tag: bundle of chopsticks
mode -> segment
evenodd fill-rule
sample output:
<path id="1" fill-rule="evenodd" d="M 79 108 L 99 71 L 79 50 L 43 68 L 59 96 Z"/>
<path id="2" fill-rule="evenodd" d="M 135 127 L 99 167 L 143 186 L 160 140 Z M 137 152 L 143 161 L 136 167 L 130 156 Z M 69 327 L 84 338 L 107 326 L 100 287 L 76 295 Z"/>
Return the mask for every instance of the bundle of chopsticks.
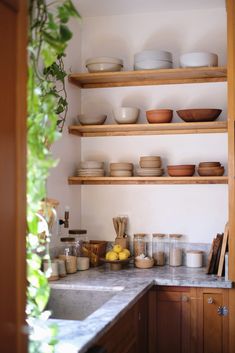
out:
<path id="1" fill-rule="evenodd" d="M 125 233 L 127 222 L 127 217 L 115 217 L 112 219 L 113 221 L 114 228 L 118 239 L 119 238 L 123 238 L 127 235 Z"/>

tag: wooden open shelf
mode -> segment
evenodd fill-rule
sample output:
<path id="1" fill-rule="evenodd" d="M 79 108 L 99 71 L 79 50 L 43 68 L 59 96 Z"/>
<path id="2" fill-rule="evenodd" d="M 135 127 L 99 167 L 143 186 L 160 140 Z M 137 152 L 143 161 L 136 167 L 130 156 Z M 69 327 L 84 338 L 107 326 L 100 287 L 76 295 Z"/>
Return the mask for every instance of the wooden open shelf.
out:
<path id="1" fill-rule="evenodd" d="M 228 176 L 214 177 L 202 177 L 198 176 L 188 177 L 171 177 L 167 176 L 163 177 L 141 177 L 137 176 L 133 177 L 110 177 L 69 177 L 67 182 L 71 185 L 78 185 L 82 184 L 91 185 L 127 185 L 136 184 L 140 185 L 147 184 L 228 184 Z"/>
<path id="2" fill-rule="evenodd" d="M 222 133 L 227 132 L 227 121 L 213 121 L 215 122 L 189 123 L 178 123 L 156 124 L 128 124 L 96 125 L 88 125 L 84 126 L 80 125 L 69 126 L 69 133 L 72 134 L 86 137 L 107 136 L 120 136 L 143 135 L 153 135 L 176 134 L 185 134 L 218 133 Z"/>
<path id="3" fill-rule="evenodd" d="M 227 71 L 226 67 L 204 67 L 202 68 L 183 68 L 167 69 L 151 70 L 131 71 L 111 72 L 89 73 L 77 73 L 69 75 L 69 81 L 77 85 L 82 88 L 100 88 L 111 87 L 134 86 L 152 85 L 175 84 L 195 83 L 212 82 L 222 82 L 227 80 Z"/>

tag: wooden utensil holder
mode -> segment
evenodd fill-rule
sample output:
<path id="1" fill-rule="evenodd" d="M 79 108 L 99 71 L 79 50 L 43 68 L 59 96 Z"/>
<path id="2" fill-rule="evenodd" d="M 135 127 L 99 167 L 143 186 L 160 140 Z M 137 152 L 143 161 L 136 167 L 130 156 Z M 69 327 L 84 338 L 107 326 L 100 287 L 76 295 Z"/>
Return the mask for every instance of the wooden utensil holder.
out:
<path id="1" fill-rule="evenodd" d="M 129 245 L 128 238 L 120 238 L 116 237 L 115 240 L 115 244 L 119 244 L 123 249 L 125 248 L 129 248 Z"/>

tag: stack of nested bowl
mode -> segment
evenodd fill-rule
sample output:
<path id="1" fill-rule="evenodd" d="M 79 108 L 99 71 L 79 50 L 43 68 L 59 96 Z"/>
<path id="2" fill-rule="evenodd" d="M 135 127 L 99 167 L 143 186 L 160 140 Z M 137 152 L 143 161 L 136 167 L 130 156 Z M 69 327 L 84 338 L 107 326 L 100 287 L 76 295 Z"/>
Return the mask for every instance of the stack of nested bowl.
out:
<path id="1" fill-rule="evenodd" d="M 140 157 L 140 163 L 139 161 L 140 166 L 136 171 L 137 175 L 143 177 L 151 177 L 162 176 L 164 172 L 165 171 L 161 168 L 162 164 L 161 157 L 159 156 L 144 156 Z"/>
<path id="2" fill-rule="evenodd" d="M 172 54 L 169 52 L 161 50 L 145 50 L 134 55 L 134 70 L 140 70 L 161 69 L 167 69 L 172 68 L 172 62 L 173 64 L 172 58 Z"/>
<path id="3" fill-rule="evenodd" d="M 104 166 L 104 162 L 94 161 L 83 161 L 85 162 L 81 162 L 77 171 L 77 175 L 80 176 L 84 176 L 101 177 L 105 175 Z"/>
<path id="4" fill-rule="evenodd" d="M 220 162 L 202 162 L 200 163 L 199 163 L 197 171 L 200 176 L 222 176 L 224 173 L 224 168 L 221 164 Z"/>
<path id="5" fill-rule="evenodd" d="M 133 176 L 133 164 L 131 163 L 122 162 L 118 163 L 110 163 L 110 176 L 113 177 L 129 177 Z"/>
<path id="6" fill-rule="evenodd" d="M 184 177 L 193 176 L 195 172 L 195 165 L 187 164 L 183 165 L 169 165 L 168 164 L 167 169 L 169 176 L 176 177 Z"/>

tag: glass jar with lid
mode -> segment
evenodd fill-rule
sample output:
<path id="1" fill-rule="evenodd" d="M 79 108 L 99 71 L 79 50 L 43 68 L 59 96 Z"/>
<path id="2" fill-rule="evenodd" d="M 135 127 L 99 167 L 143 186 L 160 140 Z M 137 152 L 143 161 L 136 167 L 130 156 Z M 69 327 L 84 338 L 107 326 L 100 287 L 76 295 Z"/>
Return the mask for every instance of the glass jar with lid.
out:
<path id="1" fill-rule="evenodd" d="M 153 233 L 152 236 L 153 236 L 152 245 L 152 251 L 154 260 L 154 264 L 158 266 L 164 266 L 166 261 L 166 236 L 165 234 L 157 233 Z"/>
<path id="2" fill-rule="evenodd" d="M 134 234 L 134 256 L 136 257 L 142 255 L 146 256 L 147 251 L 146 244 L 146 234 L 144 233 L 137 233 L 139 234 Z"/>
<path id="3" fill-rule="evenodd" d="M 63 237 L 60 239 L 62 243 L 60 247 L 60 250 L 59 259 L 61 259 L 65 261 L 66 271 L 68 273 L 75 273 L 77 270 L 77 257 L 75 254 L 75 245 L 76 245 L 74 237 Z"/>
<path id="4" fill-rule="evenodd" d="M 181 234 L 169 234 L 170 240 L 170 246 L 169 261 L 169 265 L 174 267 L 183 265 L 182 264 L 182 257 L 183 253 L 180 240 L 181 240 L 182 236 Z"/>
<path id="5" fill-rule="evenodd" d="M 70 229 L 69 231 L 69 235 L 74 238 L 73 252 L 73 256 L 74 255 L 78 257 L 84 256 L 83 247 L 84 244 L 88 242 L 87 232 L 86 230 L 78 229 Z"/>

